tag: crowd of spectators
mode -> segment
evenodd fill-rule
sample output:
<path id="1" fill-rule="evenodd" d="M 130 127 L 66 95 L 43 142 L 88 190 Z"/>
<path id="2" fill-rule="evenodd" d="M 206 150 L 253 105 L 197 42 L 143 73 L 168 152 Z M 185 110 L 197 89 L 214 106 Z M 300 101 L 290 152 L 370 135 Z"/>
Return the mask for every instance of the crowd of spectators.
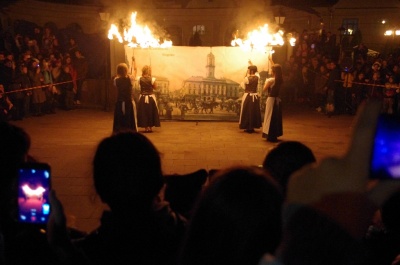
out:
<path id="1" fill-rule="evenodd" d="M 38 27 L 34 27 L 33 32 L 29 32 L 23 35 L 19 33 L 4 39 L 4 50 L 0 50 L 0 84 L 3 86 L 5 94 L 2 95 L 0 119 L 3 120 L 20 120 L 27 117 L 34 116 L 41 116 L 45 114 L 54 114 L 57 108 L 68 110 L 74 109 L 74 105 L 81 105 L 81 94 L 83 82 L 88 72 L 88 63 L 81 51 L 75 39 L 70 37 L 67 45 L 60 45 L 60 42 L 53 32 L 51 26 L 42 28 Z"/>
<path id="2" fill-rule="evenodd" d="M 285 84 L 281 94 L 282 100 L 287 103 L 305 103 L 313 107 L 318 111 L 329 115 L 334 114 L 354 114 L 361 102 L 372 99 L 383 99 L 382 111 L 388 113 L 400 113 L 399 97 L 400 68 L 400 56 L 394 52 L 387 54 L 370 54 L 368 48 L 361 42 L 353 46 L 343 40 L 341 42 L 337 40 L 335 35 L 328 32 L 321 34 L 308 33 L 306 29 L 298 38 L 296 45 L 290 59 L 283 63 L 283 72 Z"/>

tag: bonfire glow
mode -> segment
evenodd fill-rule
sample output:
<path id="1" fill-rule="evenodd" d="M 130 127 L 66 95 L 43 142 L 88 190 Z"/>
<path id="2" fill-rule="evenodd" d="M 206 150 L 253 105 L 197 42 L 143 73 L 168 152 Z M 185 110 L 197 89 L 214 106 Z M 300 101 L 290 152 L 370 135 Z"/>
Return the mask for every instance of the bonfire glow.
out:
<path id="1" fill-rule="evenodd" d="M 130 26 L 123 29 L 123 34 L 120 33 L 118 28 L 115 24 L 111 24 L 108 34 L 108 38 L 111 40 L 117 38 L 120 43 L 126 42 L 128 46 L 134 48 L 138 47 L 143 48 L 151 48 L 149 47 L 158 48 L 167 48 L 172 46 L 172 41 L 168 40 L 163 40 L 159 37 L 157 37 L 151 32 L 150 28 L 146 25 L 144 26 L 137 24 L 136 20 L 137 12 L 132 12 L 130 22 Z"/>
<path id="2" fill-rule="evenodd" d="M 235 39 L 231 43 L 232 46 L 238 46 L 247 51 L 256 50 L 261 52 L 265 52 L 266 47 L 271 46 L 282 46 L 284 43 L 283 35 L 284 35 L 283 31 L 279 30 L 279 31 L 275 33 L 271 33 L 267 23 L 257 29 L 253 30 L 247 34 L 247 39 L 243 40 L 235 36 Z"/>

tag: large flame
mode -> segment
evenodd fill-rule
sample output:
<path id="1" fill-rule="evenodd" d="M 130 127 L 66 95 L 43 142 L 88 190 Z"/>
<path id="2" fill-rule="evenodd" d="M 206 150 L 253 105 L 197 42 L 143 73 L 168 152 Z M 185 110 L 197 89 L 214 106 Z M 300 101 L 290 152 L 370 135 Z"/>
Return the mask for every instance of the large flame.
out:
<path id="1" fill-rule="evenodd" d="M 271 33 L 269 29 L 268 24 L 264 24 L 261 28 L 261 26 L 257 29 L 253 30 L 247 34 L 247 39 L 243 40 L 235 36 L 235 38 L 231 43 L 232 46 L 239 46 L 243 49 L 248 51 L 255 50 L 265 52 L 267 46 L 280 46 L 284 45 L 284 40 L 283 38 L 284 32 L 281 30 L 275 33 Z"/>
<path id="2" fill-rule="evenodd" d="M 115 24 L 111 24 L 108 34 L 108 38 L 111 39 L 117 38 L 120 43 L 126 42 L 129 47 L 136 47 L 147 48 L 151 47 L 158 48 L 167 48 L 172 46 L 172 41 L 168 40 L 163 40 L 155 36 L 151 31 L 147 25 L 143 26 L 137 24 L 136 20 L 137 12 L 133 12 L 131 15 L 130 25 L 129 28 L 123 28 L 123 35 L 119 32 L 118 28 Z"/>

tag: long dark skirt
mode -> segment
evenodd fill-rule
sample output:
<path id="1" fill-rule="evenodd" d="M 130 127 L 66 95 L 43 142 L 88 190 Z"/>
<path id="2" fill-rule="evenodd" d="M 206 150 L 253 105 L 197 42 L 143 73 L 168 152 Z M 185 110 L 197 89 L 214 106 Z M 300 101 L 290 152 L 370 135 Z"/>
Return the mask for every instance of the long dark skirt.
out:
<path id="1" fill-rule="evenodd" d="M 263 138 L 267 138 L 267 140 L 276 140 L 276 138 L 283 135 L 282 116 L 281 104 L 281 100 L 279 98 L 275 97 L 268 97 L 267 99 L 263 127 L 263 132 L 262 136 Z"/>
<path id="2" fill-rule="evenodd" d="M 160 127 L 160 123 L 158 107 L 154 95 L 146 96 L 147 95 L 142 95 L 139 97 L 139 101 L 137 105 L 137 110 L 138 114 L 137 119 L 138 123 L 138 127 L 144 128 L 147 127 Z"/>
<path id="3" fill-rule="evenodd" d="M 113 132 L 115 132 L 127 130 L 131 130 L 137 132 L 136 106 L 134 101 L 117 101 L 115 105 L 114 118 L 113 128 Z"/>
<path id="4" fill-rule="evenodd" d="M 239 127 L 240 129 L 251 130 L 255 128 L 260 128 L 262 125 L 261 118 L 260 103 L 260 99 L 258 95 L 252 95 L 248 93 L 245 93 L 242 99 L 242 103 L 239 123 Z"/>

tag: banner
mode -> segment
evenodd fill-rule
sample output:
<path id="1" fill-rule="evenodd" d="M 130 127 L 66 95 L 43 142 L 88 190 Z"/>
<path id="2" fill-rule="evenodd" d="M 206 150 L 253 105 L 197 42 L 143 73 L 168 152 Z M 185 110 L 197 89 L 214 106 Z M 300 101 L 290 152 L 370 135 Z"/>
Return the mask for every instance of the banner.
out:
<path id="1" fill-rule="evenodd" d="M 231 120 L 238 121 L 239 117 L 241 100 L 244 90 L 241 85 L 246 74 L 249 61 L 258 68 L 261 78 L 259 84 L 259 94 L 261 95 L 263 85 L 271 66 L 268 59 L 271 48 L 267 47 L 265 52 L 253 51 L 245 51 L 238 47 L 197 47 L 175 46 L 165 49 L 148 48 L 144 49 L 125 46 L 126 62 L 130 68 L 132 55 L 136 58 L 137 76 L 141 76 L 141 68 L 146 65 L 151 66 L 152 76 L 156 78 L 157 90 L 155 90 L 161 119 L 204 120 Z M 133 86 L 135 96 L 139 95 L 140 89 L 137 83 Z M 262 111 L 265 106 L 261 106 Z"/>

